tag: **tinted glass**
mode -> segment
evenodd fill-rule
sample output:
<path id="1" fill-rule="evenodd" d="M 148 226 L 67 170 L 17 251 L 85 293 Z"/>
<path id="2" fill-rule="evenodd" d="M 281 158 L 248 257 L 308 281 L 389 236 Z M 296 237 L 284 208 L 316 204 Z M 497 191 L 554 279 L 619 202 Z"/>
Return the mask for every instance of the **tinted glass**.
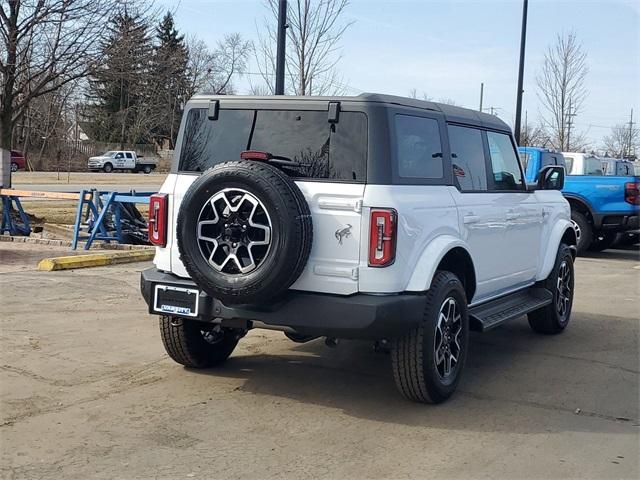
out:
<path id="1" fill-rule="evenodd" d="M 487 132 L 487 136 L 494 182 L 494 188 L 497 190 L 520 190 L 524 189 L 519 162 L 509 135 L 492 132 Z"/>
<path id="2" fill-rule="evenodd" d="M 126 157 L 130 159 L 133 158 L 132 154 L 128 152 L 127 154 L 126 152 Z"/>
<path id="3" fill-rule="evenodd" d="M 299 163 L 297 167 L 285 168 L 292 177 L 335 180 L 364 181 L 366 173 L 367 139 L 367 118 L 362 112 L 341 112 L 338 124 L 329 124 L 327 111 L 221 110 L 217 121 L 209 121 L 206 109 L 193 109 L 188 112 L 180 158 L 179 171 L 202 171 L 220 162 L 239 159 L 241 151 L 250 150 L 261 151 Z"/>
<path id="4" fill-rule="evenodd" d="M 600 175 L 604 175 L 604 170 L 603 163 L 600 159 L 593 157 L 588 157 L 584 159 L 584 175 L 593 175 L 597 176 Z"/>
<path id="5" fill-rule="evenodd" d="M 399 176 L 405 178 L 427 178 L 438 179 L 443 177 L 443 158 L 439 127 L 437 120 L 426 118 L 403 115 L 396 115 L 395 119 L 396 137 L 396 156 Z"/>
<path id="6" fill-rule="evenodd" d="M 472 128 L 449 125 L 448 128 L 454 177 L 455 177 L 461 190 L 487 190 L 487 183 L 485 159 L 482 138 L 482 134 L 480 130 Z"/>

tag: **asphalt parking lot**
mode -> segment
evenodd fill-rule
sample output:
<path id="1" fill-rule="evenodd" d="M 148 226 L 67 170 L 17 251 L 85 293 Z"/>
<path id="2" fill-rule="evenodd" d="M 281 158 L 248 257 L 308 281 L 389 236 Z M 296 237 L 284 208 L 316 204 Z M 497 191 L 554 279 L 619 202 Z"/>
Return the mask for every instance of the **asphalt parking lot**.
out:
<path id="1" fill-rule="evenodd" d="M 329 349 L 319 340 L 298 346 L 279 332 L 252 330 L 224 367 L 202 371 L 187 370 L 170 361 L 163 351 L 155 318 L 147 314 L 138 289 L 139 271 L 149 265 L 143 263 L 61 272 L 36 272 L 38 258 L 61 253 L 62 249 L 0 242 L 0 469 L 3 478 L 218 478 L 225 479 L 246 478 L 639 478 L 639 335 L 640 261 L 636 251 L 608 251 L 576 262 L 576 295 L 571 326 L 563 335 L 548 337 L 532 334 L 524 318 L 485 334 L 473 334 L 468 365 L 457 396 L 438 407 L 408 403 L 395 392 L 388 357 L 363 342 L 341 342 L 337 349 Z"/>

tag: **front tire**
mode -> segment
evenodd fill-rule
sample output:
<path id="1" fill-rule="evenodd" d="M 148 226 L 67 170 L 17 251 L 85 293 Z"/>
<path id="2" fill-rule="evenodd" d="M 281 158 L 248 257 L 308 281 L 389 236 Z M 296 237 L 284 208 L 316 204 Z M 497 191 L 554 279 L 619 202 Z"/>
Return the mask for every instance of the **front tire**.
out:
<path id="1" fill-rule="evenodd" d="M 574 273 L 573 256 L 569 247 L 565 244 L 561 244 L 559 248 L 555 264 L 550 274 L 544 282 L 544 287 L 553 293 L 553 301 L 548 305 L 532 312 L 528 314 L 528 319 L 530 326 L 535 332 L 543 334 L 555 334 L 560 333 L 565 329 L 569 322 L 572 308 L 574 287 Z"/>
<path id="2" fill-rule="evenodd" d="M 421 324 L 400 337 L 393 340 L 391 348 L 392 366 L 396 385 L 401 394 L 409 400 L 425 403 L 441 403 L 453 394 L 460 380 L 466 358 L 469 336 L 469 327 L 466 295 L 462 284 L 455 274 L 445 271 L 439 271 L 434 277 L 431 287 L 427 293 L 425 311 Z"/>
<path id="3" fill-rule="evenodd" d="M 111 163 L 106 163 L 103 167 L 103 171 L 106 173 L 110 173 L 113 171 L 113 167 Z"/>
<path id="4" fill-rule="evenodd" d="M 221 364 L 231 355 L 239 340 L 240 336 L 237 331 L 221 328 L 217 325 L 210 324 L 168 316 L 160 316 L 159 321 L 160 331 L 164 347 L 167 353 L 174 361 L 187 367 L 196 368 L 207 368 Z"/>

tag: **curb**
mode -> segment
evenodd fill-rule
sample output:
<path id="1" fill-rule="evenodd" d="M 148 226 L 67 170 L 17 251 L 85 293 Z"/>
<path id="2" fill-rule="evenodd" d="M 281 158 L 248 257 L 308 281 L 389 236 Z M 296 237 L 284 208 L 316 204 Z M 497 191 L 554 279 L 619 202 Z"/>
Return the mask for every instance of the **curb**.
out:
<path id="1" fill-rule="evenodd" d="M 120 252 L 100 253 L 84 255 L 45 258 L 39 262 L 37 269 L 43 271 L 53 271 L 92 267 L 103 266 L 152 260 L 156 251 L 138 250 L 133 250 L 126 252 Z"/>
<path id="2" fill-rule="evenodd" d="M 0 235 L 0 242 L 9 242 L 35 244 L 63 247 L 71 247 L 72 241 L 29 237 L 20 236 Z M 111 243 L 113 244 L 94 242 L 92 249 L 108 250 L 143 251 L 151 250 L 155 251 L 155 246 L 124 244 Z M 85 242 L 78 242 L 78 247 L 83 246 Z"/>

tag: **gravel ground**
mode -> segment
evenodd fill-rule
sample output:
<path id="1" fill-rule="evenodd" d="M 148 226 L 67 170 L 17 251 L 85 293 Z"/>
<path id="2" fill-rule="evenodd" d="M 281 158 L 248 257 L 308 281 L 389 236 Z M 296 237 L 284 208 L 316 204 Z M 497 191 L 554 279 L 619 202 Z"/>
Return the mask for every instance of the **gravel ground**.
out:
<path id="1" fill-rule="evenodd" d="M 252 330 L 223 368 L 199 371 L 185 369 L 169 360 L 162 349 L 156 319 L 148 314 L 138 291 L 139 271 L 150 265 L 144 263 L 62 272 L 35 272 L 38 259 L 59 251 L 36 245 L 0 243 L 0 472 L 3 478 L 29 479 L 144 478 L 325 478 L 639 478 L 639 314 L 639 260 L 636 252 L 610 251 L 577 261 L 577 293 L 571 325 L 563 335 L 549 337 L 534 335 L 523 318 L 486 334 L 473 334 L 468 366 L 456 397 L 438 407 L 407 403 L 394 390 L 388 355 L 373 352 L 369 343 L 349 341 L 329 350 L 320 340 L 301 345 L 290 342 L 279 332 Z"/>

